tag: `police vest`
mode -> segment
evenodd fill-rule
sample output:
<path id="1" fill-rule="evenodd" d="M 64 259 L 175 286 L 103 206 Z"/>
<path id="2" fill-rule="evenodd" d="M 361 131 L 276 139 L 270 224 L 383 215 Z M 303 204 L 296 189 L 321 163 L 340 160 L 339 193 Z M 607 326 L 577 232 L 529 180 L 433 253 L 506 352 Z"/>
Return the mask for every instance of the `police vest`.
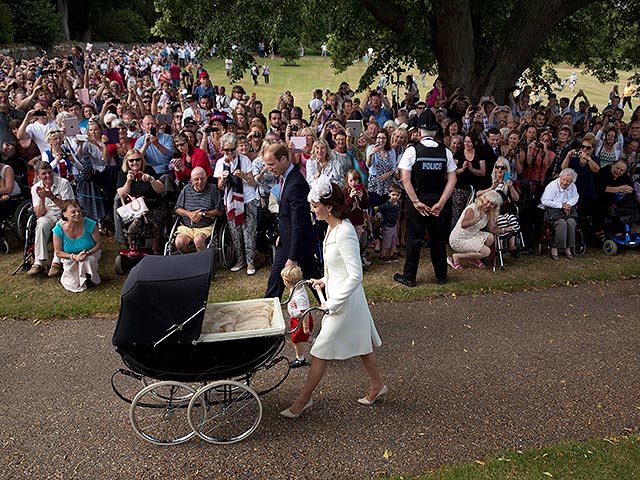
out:
<path id="1" fill-rule="evenodd" d="M 441 196 L 445 188 L 447 181 L 447 154 L 445 145 L 439 144 L 435 147 L 426 147 L 421 143 L 413 145 L 416 151 L 416 160 L 412 168 L 411 178 L 412 184 L 418 196 L 430 195 Z"/>

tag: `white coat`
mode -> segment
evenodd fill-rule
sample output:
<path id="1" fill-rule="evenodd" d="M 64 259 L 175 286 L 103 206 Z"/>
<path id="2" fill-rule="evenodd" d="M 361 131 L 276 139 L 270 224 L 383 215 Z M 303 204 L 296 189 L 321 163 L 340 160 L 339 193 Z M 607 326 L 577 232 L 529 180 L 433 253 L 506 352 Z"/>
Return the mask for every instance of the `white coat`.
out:
<path id="1" fill-rule="evenodd" d="M 321 330 L 310 352 L 315 357 L 327 360 L 339 360 L 372 353 L 374 344 L 377 348 L 382 344 L 371 315 L 362 285 L 362 267 L 358 239 L 353 226 L 348 220 L 344 220 L 327 233 L 323 244 L 324 262 L 324 276 L 322 280 L 326 286 L 327 299 L 326 306 L 330 313 L 323 318 Z"/>

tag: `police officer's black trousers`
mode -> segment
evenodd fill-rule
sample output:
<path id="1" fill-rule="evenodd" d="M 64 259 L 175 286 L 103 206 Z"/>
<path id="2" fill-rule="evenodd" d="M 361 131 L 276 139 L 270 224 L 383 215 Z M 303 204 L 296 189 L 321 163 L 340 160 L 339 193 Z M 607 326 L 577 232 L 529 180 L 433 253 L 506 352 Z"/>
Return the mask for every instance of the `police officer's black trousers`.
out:
<path id="1" fill-rule="evenodd" d="M 416 281 L 417 274 L 423 240 L 426 232 L 428 232 L 429 238 L 428 242 L 430 251 L 431 260 L 437 280 L 445 280 L 447 277 L 446 244 L 448 239 L 448 230 L 445 219 L 448 217 L 443 210 L 438 217 L 432 215 L 424 216 L 419 213 L 411 203 L 407 208 L 406 247 L 406 258 L 403 275 L 407 280 Z"/>

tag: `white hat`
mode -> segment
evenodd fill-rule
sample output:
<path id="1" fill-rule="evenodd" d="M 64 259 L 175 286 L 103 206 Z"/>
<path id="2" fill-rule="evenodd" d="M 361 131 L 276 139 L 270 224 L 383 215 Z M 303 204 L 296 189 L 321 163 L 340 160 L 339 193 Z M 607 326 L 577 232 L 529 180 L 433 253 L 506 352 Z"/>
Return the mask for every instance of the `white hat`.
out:
<path id="1" fill-rule="evenodd" d="M 417 111 L 415 110 L 411 110 L 409 113 L 409 118 L 410 118 L 417 115 Z"/>

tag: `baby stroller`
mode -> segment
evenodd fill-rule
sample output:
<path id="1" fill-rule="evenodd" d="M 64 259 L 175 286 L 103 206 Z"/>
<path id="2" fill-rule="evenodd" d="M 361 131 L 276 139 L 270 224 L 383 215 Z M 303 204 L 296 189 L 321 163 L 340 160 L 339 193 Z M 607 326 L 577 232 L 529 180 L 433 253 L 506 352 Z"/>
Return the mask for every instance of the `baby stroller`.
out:
<path id="1" fill-rule="evenodd" d="M 290 371 L 288 361 L 281 353 L 287 332 L 279 301 L 275 298 L 213 304 L 206 303 L 213 273 L 214 252 L 211 248 L 200 252 L 175 256 L 147 256 L 131 271 L 122 290 L 120 313 L 112 342 L 127 368 L 116 371 L 111 381 L 115 394 L 130 404 L 130 418 L 133 428 L 142 438 L 155 444 L 168 445 L 183 443 L 196 435 L 208 442 L 222 444 L 238 442 L 248 437 L 259 425 L 262 415 L 262 404 L 260 397 L 281 385 Z M 252 388 L 252 380 L 259 371 L 270 369 L 280 364 L 274 384 L 260 391 Z M 130 400 L 116 384 L 128 379 L 142 380 L 144 387 Z M 252 321 L 266 321 L 262 327 L 240 328 L 246 316 Z M 243 312 L 243 318 L 235 317 L 233 312 Z M 235 322 L 235 329 L 226 327 Z"/>
<path id="2" fill-rule="evenodd" d="M 611 256 L 616 255 L 619 247 L 637 248 L 640 244 L 640 233 L 631 233 L 631 224 L 640 221 L 640 214 L 638 205 L 633 194 L 621 195 L 617 193 L 617 201 L 608 209 L 605 221 L 605 229 L 609 232 L 604 241 L 602 247 L 605 254 Z"/>

